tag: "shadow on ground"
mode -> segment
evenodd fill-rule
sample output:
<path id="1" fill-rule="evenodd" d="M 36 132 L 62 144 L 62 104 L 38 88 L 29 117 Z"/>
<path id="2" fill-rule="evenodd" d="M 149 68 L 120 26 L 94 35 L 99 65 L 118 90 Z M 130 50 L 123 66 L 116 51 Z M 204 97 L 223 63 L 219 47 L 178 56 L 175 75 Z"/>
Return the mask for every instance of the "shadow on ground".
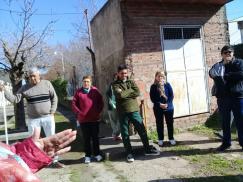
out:
<path id="1" fill-rule="evenodd" d="M 169 179 L 165 179 L 151 180 L 147 182 L 178 182 L 178 180 L 181 180 L 183 182 L 242 182 L 243 180 L 243 175 L 230 175 L 228 176 L 216 176 L 204 177 L 200 177 L 184 178 Z"/>

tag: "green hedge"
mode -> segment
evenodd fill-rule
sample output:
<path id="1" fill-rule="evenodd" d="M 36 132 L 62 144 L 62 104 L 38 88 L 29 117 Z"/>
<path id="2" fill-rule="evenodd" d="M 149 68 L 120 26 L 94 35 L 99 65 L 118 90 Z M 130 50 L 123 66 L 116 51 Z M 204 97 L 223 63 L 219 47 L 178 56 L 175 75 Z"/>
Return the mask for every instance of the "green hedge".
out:
<path id="1" fill-rule="evenodd" d="M 51 81 L 52 84 L 55 90 L 59 100 L 60 101 L 66 100 L 65 99 L 67 96 L 66 85 L 67 87 L 67 81 L 60 78 L 58 78 L 56 79 Z"/>
<path id="2" fill-rule="evenodd" d="M 237 44 L 239 45 L 235 45 L 234 48 L 234 53 L 236 58 L 240 58 L 243 59 L 243 44 Z"/>

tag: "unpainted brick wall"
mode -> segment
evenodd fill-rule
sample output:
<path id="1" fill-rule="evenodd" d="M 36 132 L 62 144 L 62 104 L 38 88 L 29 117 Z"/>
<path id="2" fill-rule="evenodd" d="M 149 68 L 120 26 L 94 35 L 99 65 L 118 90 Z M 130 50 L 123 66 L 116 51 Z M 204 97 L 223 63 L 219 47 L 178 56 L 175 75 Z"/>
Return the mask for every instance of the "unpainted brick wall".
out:
<path id="1" fill-rule="evenodd" d="M 149 98 L 149 89 L 154 80 L 154 75 L 157 70 L 163 69 L 164 64 L 162 47 L 161 44 L 161 38 L 160 25 L 200 25 L 202 30 L 202 34 L 205 57 L 206 71 L 216 62 L 220 60 L 220 48 L 229 43 L 229 36 L 225 12 L 225 8 L 214 5 L 186 4 L 177 5 L 151 2 L 146 3 L 126 2 L 126 1 L 121 4 L 124 30 L 125 48 L 125 61 L 132 66 L 135 75 L 134 78 L 141 89 L 142 95 L 138 100 L 144 99 L 147 112 L 147 120 L 150 126 L 154 124 L 154 118 L 152 108 L 153 106 Z M 184 126 L 193 123 L 195 124 L 205 122 L 210 113 L 196 115 L 174 119 L 177 126 Z M 210 97 L 210 112 L 213 112 L 217 108 L 215 98 Z M 213 83 L 212 80 L 208 77 L 208 88 L 209 94 Z"/>

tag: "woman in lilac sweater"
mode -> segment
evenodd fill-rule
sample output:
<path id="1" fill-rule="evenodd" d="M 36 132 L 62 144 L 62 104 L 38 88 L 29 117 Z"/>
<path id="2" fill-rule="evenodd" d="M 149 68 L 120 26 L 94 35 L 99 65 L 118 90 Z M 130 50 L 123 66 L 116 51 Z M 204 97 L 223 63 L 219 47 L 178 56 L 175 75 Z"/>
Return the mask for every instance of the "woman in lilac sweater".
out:
<path id="1" fill-rule="evenodd" d="M 83 83 L 81 88 L 77 90 L 73 98 L 72 103 L 72 108 L 74 112 L 77 116 L 77 119 L 80 124 L 84 139 L 85 159 L 85 163 L 90 163 L 91 161 L 91 141 L 92 139 L 93 147 L 93 153 L 95 157 L 96 161 L 98 161 L 98 162 L 102 160 L 102 156 L 100 155 L 99 138 L 98 140 L 99 128 L 99 122 L 101 117 L 101 113 L 103 109 L 104 105 L 102 96 L 96 87 L 92 86 L 91 87 L 92 81 L 92 77 L 90 76 L 84 76 L 83 79 Z"/>

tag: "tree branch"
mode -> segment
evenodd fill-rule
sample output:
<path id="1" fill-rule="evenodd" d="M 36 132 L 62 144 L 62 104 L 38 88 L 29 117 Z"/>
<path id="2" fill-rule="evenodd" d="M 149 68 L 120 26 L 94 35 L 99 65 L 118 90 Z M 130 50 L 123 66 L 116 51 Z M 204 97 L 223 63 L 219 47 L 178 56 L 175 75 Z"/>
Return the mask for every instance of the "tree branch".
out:
<path id="1" fill-rule="evenodd" d="M 5 70 L 5 71 L 10 71 L 11 68 L 7 66 L 7 65 L 1 62 L 0 62 L 0 65 L 2 65 L 3 67 L 0 67 L 0 69 Z M 3 67 L 4 67 L 4 68 Z"/>

